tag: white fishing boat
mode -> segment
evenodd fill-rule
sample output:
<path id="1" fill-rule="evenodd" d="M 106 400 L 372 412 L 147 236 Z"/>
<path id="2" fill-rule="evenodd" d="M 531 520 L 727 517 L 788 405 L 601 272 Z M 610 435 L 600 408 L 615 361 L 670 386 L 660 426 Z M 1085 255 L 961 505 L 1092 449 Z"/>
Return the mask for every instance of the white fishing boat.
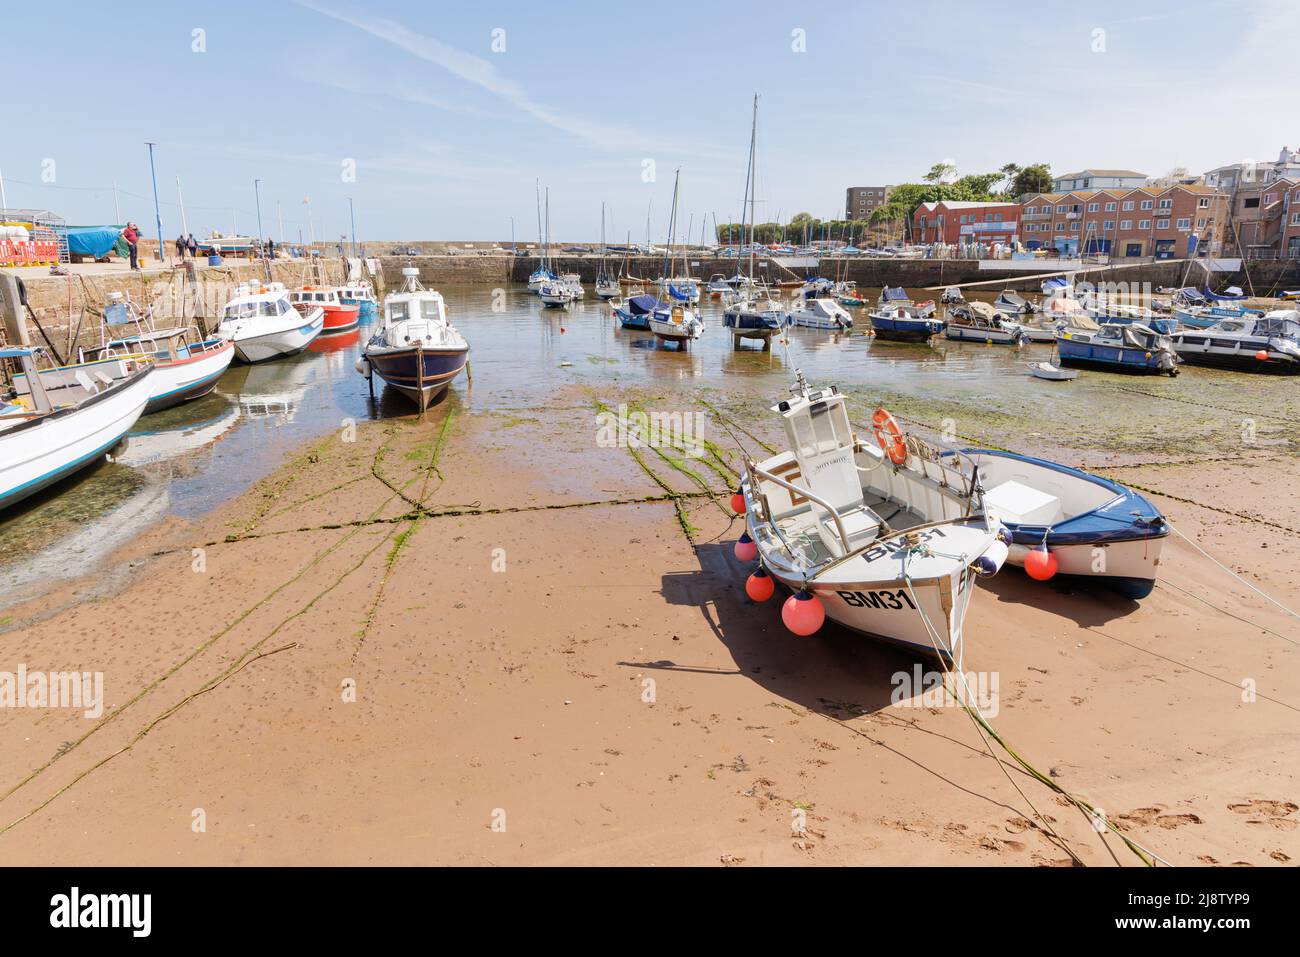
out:
<path id="1" fill-rule="evenodd" d="M 792 395 L 771 409 L 782 418 L 789 449 L 762 461 L 747 461 L 741 487 L 747 532 L 736 552 L 755 546 L 763 571 L 796 595 L 787 602 L 782 617 L 798 635 L 815 632 L 823 615 L 851 630 L 907 646 L 912 650 L 960 661 L 963 625 L 976 576 L 997 573 L 1007 556 L 1010 535 L 984 507 L 979 481 L 968 479 L 951 457 L 901 431 L 886 410 L 877 410 L 872 425 L 878 442 L 863 441 L 852 432 L 844 397 L 833 387 L 814 391 L 798 372 Z"/>
<path id="2" fill-rule="evenodd" d="M 727 278 L 721 274 L 714 274 L 709 280 L 706 287 L 710 297 L 716 299 L 722 297 L 724 293 L 731 291 L 731 285 Z"/>
<path id="3" fill-rule="evenodd" d="M 853 325 L 852 315 L 832 298 L 798 298 L 794 303 L 787 316 L 787 321 L 792 325 L 809 328 L 842 331 L 851 329 Z"/>
<path id="4" fill-rule="evenodd" d="M 560 276 L 559 283 L 570 293 L 571 301 L 582 300 L 585 296 L 585 288 L 582 283 L 580 277 L 577 273 L 565 273 Z"/>
<path id="5" fill-rule="evenodd" d="M 150 307 L 142 314 L 130 299 L 121 292 L 112 292 L 103 313 L 99 346 L 81 350 L 79 359 L 83 364 L 126 358 L 143 358 L 154 362 L 155 374 L 151 380 L 151 397 L 144 414 L 160 411 L 208 395 L 229 367 L 234 356 L 234 346 L 229 340 L 218 337 L 205 337 L 188 327 L 156 328 Z"/>
<path id="6" fill-rule="evenodd" d="M 981 302 L 971 302 L 949 310 L 945 333 L 947 338 L 953 340 L 982 342 L 988 344 L 1019 345 L 1028 340 L 1025 331 L 1020 324 L 1010 321 L 992 306 Z"/>
<path id="7" fill-rule="evenodd" d="M 217 334 L 233 342 L 237 357 L 243 362 L 252 363 L 272 360 L 300 353 L 319 336 L 324 326 L 325 312 L 321 306 L 313 306 L 300 313 L 291 303 L 288 291 L 282 283 L 244 283 L 239 286 L 235 297 L 224 306 Z"/>
<path id="8" fill-rule="evenodd" d="M 13 375 L 13 395 L 0 401 L 0 509 L 8 507 L 99 460 L 116 445 L 143 413 L 152 393 L 153 362 L 129 357 L 37 370 L 34 350 L 28 347 L 0 348 L 0 359 L 17 361 L 21 371 Z"/>
<path id="9" fill-rule="evenodd" d="M 404 282 L 402 289 L 386 296 L 383 305 L 382 326 L 366 344 L 356 364 L 357 371 L 373 382 L 372 374 L 415 402 L 422 411 L 436 397 L 447 390 L 453 380 L 467 365 L 469 349 L 468 341 L 447 319 L 445 301 L 439 292 L 421 286 L 416 268 L 403 268 Z"/>

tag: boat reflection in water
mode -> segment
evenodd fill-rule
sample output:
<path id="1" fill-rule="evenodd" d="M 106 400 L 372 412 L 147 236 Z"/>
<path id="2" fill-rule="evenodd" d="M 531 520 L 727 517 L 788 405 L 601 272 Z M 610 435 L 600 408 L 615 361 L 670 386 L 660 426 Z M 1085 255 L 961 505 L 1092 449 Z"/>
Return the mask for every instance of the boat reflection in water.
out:
<path id="1" fill-rule="evenodd" d="M 237 425 L 242 415 L 239 404 L 227 396 L 217 395 L 191 406 L 193 412 L 182 422 L 168 421 L 155 429 L 155 419 L 140 420 L 146 424 L 132 431 L 110 456 L 110 461 L 135 468 L 142 468 L 205 450 L 221 439 Z"/>

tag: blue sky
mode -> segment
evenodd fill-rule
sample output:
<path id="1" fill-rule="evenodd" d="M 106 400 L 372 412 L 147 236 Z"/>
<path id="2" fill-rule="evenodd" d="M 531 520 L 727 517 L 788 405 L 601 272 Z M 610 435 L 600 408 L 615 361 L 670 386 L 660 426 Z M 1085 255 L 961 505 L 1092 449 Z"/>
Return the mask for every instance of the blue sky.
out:
<path id="1" fill-rule="evenodd" d="M 950 160 L 964 173 L 1047 160 L 1058 173 L 1085 166 L 1131 168 L 1157 176 L 1179 165 L 1196 171 L 1300 145 L 1290 65 L 1300 12 L 1293 0 L 1038 5 L 1033 15 L 964 2 L 786 3 L 430 3 L 347 0 L 108 4 L 75 0 L 59 5 L 10 5 L 5 22 L 7 76 L 29 78 L 33 92 L 9 107 L 22 135 L 0 141 L 0 162 L 10 206 L 51 208 L 75 224 L 113 221 L 112 182 L 119 185 L 122 215 L 155 232 L 145 140 L 155 140 L 164 234 L 180 232 L 176 177 L 180 176 L 190 231 L 256 231 L 253 179 L 261 178 L 262 232 L 278 238 L 277 200 L 289 239 L 308 234 L 307 196 L 318 239 L 347 231 L 347 197 L 355 199 L 359 239 L 509 239 L 511 216 L 520 240 L 536 239 L 534 180 L 550 186 L 553 233 L 559 239 L 597 239 L 602 199 L 611 209 L 613 239 L 644 241 L 649 203 L 652 239 L 665 235 L 674 168 L 682 167 L 681 226 L 739 216 L 752 93 L 760 93 L 758 219 L 841 212 L 845 187 L 917 180 L 935 161 Z M 355 160 L 355 182 L 343 181 L 347 160 Z M 654 160 L 655 179 L 644 181 L 645 160 Z"/>

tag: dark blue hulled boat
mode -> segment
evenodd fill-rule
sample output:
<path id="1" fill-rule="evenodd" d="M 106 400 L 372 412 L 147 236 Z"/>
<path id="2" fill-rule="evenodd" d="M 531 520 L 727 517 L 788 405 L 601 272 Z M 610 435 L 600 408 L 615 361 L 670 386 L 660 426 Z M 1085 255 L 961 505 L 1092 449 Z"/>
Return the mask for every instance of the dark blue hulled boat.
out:
<path id="1" fill-rule="evenodd" d="M 1134 600 L 1148 596 L 1154 586 L 1155 574 L 1169 526 L 1157 508 L 1141 494 L 1102 477 L 1045 460 L 1003 451 L 968 448 L 960 454 L 963 472 L 969 475 L 972 467 L 978 472 L 985 508 L 1010 530 L 1012 541 L 1007 560 L 1023 566 L 1031 552 L 1046 549 L 1051 558 L 1036 556 L 1035 578 L 1059 575 L 1107 586 Z"/>
<path id="2" fill-rule="evenodd" d="M 614 312 L 619 318 L 623 328 L 648 331 L 650 318 L 656 309 L 666 308 L 667 304 L 650 295 L 639 295 L 630 297 L 614 308 Z"/>
<path id="3" fill-rule="evenodd" d="M 370 339 L 357 362 L 357 370 L 368 378 L 373 374 L 417 403 L 421 410 L 449 387 L 452 381 L 467 364 L 469 348 L 468 341 L 447 321 L 444 300 L 437 291 L 423 289 L 415 268 L 404 268 L 405 285 L 401 291 L 385 297 L 383 327 Z"/>
<path id="4" fill-rule="evenodd" d="M 1068 326 L 1056 332 L 1056 344 L 1062 365 L 1090 367 L 1124 372 L 1177 375 L 1179 360 L 1169 337 L 1139 323 L 1117 324 L 1108 322 L 1095 330 Z"/>
<path id="5" fill-rule="evenodd" d="M 933 309 L 921 310 L 914 306 L 908 305 L 878 309 L 870 314 L 871 326 L 877 338 L 890 341 L 913 342 L 924 342 L 943 331 L 945 327 L 945 322 L 934 317 Z"/>

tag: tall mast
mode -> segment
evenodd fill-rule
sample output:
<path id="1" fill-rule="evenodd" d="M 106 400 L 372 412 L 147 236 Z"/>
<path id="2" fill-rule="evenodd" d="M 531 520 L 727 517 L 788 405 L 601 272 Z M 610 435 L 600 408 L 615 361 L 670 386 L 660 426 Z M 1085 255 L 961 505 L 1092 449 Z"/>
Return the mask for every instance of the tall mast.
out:
<path id="1" fill-rule="evenodd" d="M 549 210 L 549 186 L 545 193 L 545 229 L 544 238 L 544 266 L 548 271 L 552 271 L 550 260 L 550 243 Z"/>
<path id="2" fill-rule="evenodd" d="M 755 166 L 756 128 L 758 100 L 758 94 L 754 94 L 753 101 L 751 132 L 751 138 L 747 170 L 746 189 L 746 199 L 749 204 L 749 277 L 752 283 L 754 276 L 754 204 L 755 200 L 754 191 L 756 187 L 755 178 L 756 173 Z M 744 229 L 744 210 L 742 206 L 742 236 Z"/>
<path id="3" fill-rule="evenodd" d="M 543 234 L 541 204 L 540 189 L 540 182 L 538 178 L 535 182 L 536 204 L 539 233 L 538 242 L 541 247 L 543 244 Z M 545 268 L 544 255 L 545 251 L 543 246 L 543 262 L 542 267 Z"/>
<path id="4" fill-rule="evenodd" d="M 664 282 L 670 286 L 672 249 L 675 238 L 675 223 L 676 219 L 680 173 L 680 166 L 675 172 L 675 179 L 671 213 L 670 214 L 668 245 L 665 251 Z"/>

